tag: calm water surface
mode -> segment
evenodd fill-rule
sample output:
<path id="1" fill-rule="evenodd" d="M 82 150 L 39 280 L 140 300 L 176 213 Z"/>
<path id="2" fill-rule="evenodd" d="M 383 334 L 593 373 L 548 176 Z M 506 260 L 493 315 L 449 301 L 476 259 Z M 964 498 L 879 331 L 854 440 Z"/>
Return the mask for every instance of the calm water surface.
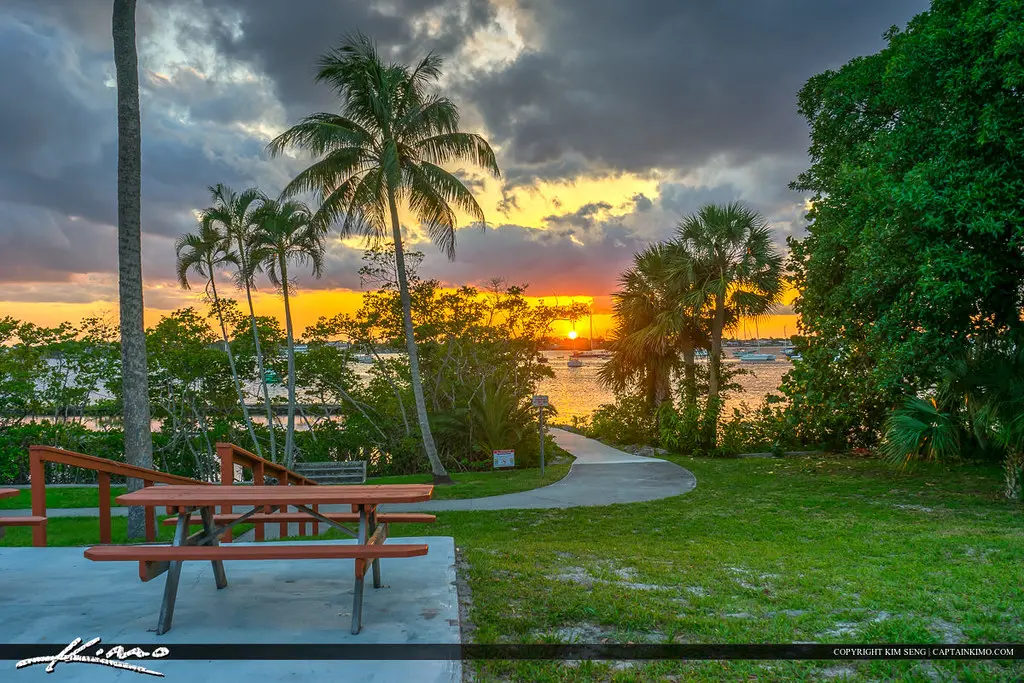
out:
<path id="1" fill-rule="evenodd" d="M 565 351 L 545 351 L 545 355 L 555 373 L 555 377 L 541 382 L 538 392 L 549 396 L 549 400 L 558 409 L 558 421 L 568 423 L 575 416 L 588 418 L 599 405 L 614 402 L 614 394 L 600 383 L 597 373 L 604 360 L 599 358 L 583 358 L 583 367 L 569 368 L 567 364 L 569 354 Z M 764 348 L 765 353 L 775 353 L 778 361 L 765 363 L 742 363 L 731 357 L 725 362 L 741 366 L 750 373 L 736 377 L 736 381 L 744 389 L 729 397 L 726 402 L 726 412 L 744 402 L 753 407 L 758 406 L 765 395 L 778 389 L 782 378 L 793 366 L 778 350 Z"/>

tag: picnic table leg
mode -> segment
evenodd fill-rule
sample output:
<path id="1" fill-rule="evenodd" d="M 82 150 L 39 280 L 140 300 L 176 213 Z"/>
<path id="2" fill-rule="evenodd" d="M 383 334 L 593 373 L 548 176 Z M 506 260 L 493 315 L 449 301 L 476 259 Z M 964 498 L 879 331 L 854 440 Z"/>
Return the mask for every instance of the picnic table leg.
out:
<path id="1" fill-rule="evenodd" d="M 211 538 L 207 542 L 208 545 L 219 546 L 219 541 L 215 534 L 216 527 L 213 518 L 213 508 L 209 507 L 202 507 L 200 511 L 202 519 L 204 532 Z M 212 560 L 211 563 L 216 583 L 217 588 L 220 589 L 227 587 L 227 581 L 222 560 Z"/>
<path id="2" fill-rule="evenodd" d="M 366 569 L 366 560 L 355 559 L 355 582 L 354 589 L 352 625 L 351 633 L 355 635 L 359 633 L 361 629 L 361 615 L 363 596 L 364 577 Z M 358 541 L 359 545 L 365 545 L 367 540 L 367 514 L 365 506 L 359 505 L 359 514 Z"/>
<path id="3" fill-rule="evenodd" d="M 376 590 L 381 587 L 380 568 L 380 562 L 379 558 L 374 558 L 372 562 L 373 585 Z M 377 526 L 377 513 L 376 506 L 371 506 L 368 515 L 368 532 L 371 537 L 374 533 Z"/>
<path id="4" fill-rule="evenodd" d="M 158 636 L 166 633 L 171 627 L 182 561 L 171 561 L 168 568 L 166 584 L 156 632 Z M 189 521 L 191 510 L 187 508 L 178 508 L 178 520 L 172 546 L 183 546 L 188 535 Z"/>

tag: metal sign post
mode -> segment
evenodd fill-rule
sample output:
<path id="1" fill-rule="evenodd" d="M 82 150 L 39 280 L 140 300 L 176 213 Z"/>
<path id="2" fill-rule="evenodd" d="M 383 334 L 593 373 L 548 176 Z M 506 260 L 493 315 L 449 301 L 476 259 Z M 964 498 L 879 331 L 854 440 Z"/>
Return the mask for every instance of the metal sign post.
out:
<path id="1" fill-rule="evenodd" d="M 544 408 L 548 406 L 548 397 L 545 395 L 535 395 L 532 399 L 532 405 L 538 408 L 539 434 L 540 446 L 540 472 L 543 477 L 545 468 L 545 461 L 544 448 L 545 444 L 544 433 Z"/>

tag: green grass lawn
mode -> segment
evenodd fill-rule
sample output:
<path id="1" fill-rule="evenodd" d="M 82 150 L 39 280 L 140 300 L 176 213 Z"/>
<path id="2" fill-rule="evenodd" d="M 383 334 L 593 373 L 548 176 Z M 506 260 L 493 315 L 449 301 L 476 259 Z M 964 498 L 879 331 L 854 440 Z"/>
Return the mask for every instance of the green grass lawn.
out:
<path id="1" fill-rule="evenodd" d="M 1000 499 L 1000 470 L 925 466 L 908 473 L 895 472 L 874 460 L 815 456 L 773 460 L 674 459 L 695 473 L 698 488 L 682 497 L 648 503 L 556 511 L 440 512 L 437 524 L 395 526 L 391 536 L 453 535 L 466 563 L 475 642 L 601 642 L 760 643 L 812 642 L 869 643 L 1024 642 L 1024 508 Z M 1024 666 L 1001 662 L 663 662 L 616 668 L 611 663 L 485 663 L 480 680 L 563 681 L 673 681 L 684 680 L 1017 681 L 1024 677 Z"/>
<path id="2" fill-rule="evenodd" d="M 46 490 L 47 508 L 69 508 L 98 507 L 99 502 L 98 487 L 69 487 L 55 488 L 51 487 Z M 0 499 L 0 510 L 9 509 L 31 509 L 31 490 L 23 489 L 18 495 L 10 498 Z M 126 488 L 122 486 L 111 486 L 111 499 L 112 503 L 117 496 L 126 493 Z"/>
<path id="3" fill-rule="evenodd" d="M 638 504 L 548 511 L 441 512 L 435 525 L 395 525 L 390 536 L 451 535 L 461 553 L 460 577 L 468 581 L 475 643 L 549 642 L 830 643 L 1024 643 L 1024 508 L 1000 499 L 1000 470 L 928 465 L 903 474 L 875 461 L 816 455 L 782 460 L 674 459 L 697 475 L 697 489 L 677 498 Z M 481 663 L 477 680 L 556 681 L 817 681 L 1017 681 L 1024 677 L 1021 663 L 933 661 L 778 662 L 664 662 L 625 664 L 584 662 L 574 665 L 550 662 Z M 87 520 L 51 520 L 52 545 L 81 537 L 71 528 Z M 22 530 L 13 528 L 4 544 L 10 544 Z M 75 542 L 95 542 L 96 535 Z"/>

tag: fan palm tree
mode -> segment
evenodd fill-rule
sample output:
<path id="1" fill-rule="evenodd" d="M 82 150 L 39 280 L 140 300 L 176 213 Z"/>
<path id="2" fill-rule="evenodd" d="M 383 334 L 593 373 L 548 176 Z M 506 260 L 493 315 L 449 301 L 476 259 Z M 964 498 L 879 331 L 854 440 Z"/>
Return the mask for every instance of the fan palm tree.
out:
<path id="1" fill-rule="evenodd" d="M 271 461 L 277 462 L 275 423 L 265 372 L 264 362 L 251 291 L 256 290 L 255 279 L 256 268 L 250 268 L 251 235 L 257 227 L 255 217 L 266 196 L 256 188 L 248 189 L 239 194 L 221 183 L 209 188 L 213 204 L 201 212 L 200 221 L 204 224 L 219 224 L 228 240 L 232 242 L 237 259 L 237 268 L 235 272 L 236 285 L 245 290 L 249 313 L 260 385 L 266 411 Z M 262 454 L 257 443 L 257 454 Z"/>
<path id="2" fill-rule="evenodd" d="M 315 221 L 312 211 L 304 204 L 297 201 L 266 199 L 254 217 L 258 226 L 251 235 L 250 268 L 262 267 L 269 279 L 281 292 L 284 304 L 288 358 L 287 378 L 288 410 L 284 457 L 285 465 L 290 468 L 294 465 L 294 434 L 296 409 L 295 386 L 296 379 L 294 337 L 290 305 L 290 297 L 293 287 L 290 266 L 309 266 L 314 276 L 319 278 L 322 272 L 325 252 L 323 224 Z"/>
<path id="3" fill-rule="evenodd" d="M 616 323 L 609 348 L 613 355 L 599 370 L 600 379 L 618 393 L 635 386 L 641 387 L 651 410 L 655 411 L 670 398 L 672 377 L 682 357 L 684 402 L 688 407 L 695 406 L 697 396 L 695 350 L 705 343 L 699 309 L 686 304 L 686 298 L 692 286 L 689 263 L 681 245 L 673 242 L 653 244 L 634 256 L 634 265 L 620 276 L 621 290 L 612 296 Z"/>
<path id="4" fill-rule="evenodd" d="M 119 291 L 124 445 L 126 463 L 152 469 L 153 462 L 142 279 L 141 244 L 141 129 L 135 17 L 137 0 L 113 0 L 112 33 L 117 88 L 118 150 L 117 184 Z M 144 510 L 132 505 L 128 517 L 128 537 L 134 539 L 144 537 Z M 129 491 L 140 488 L 143 481 L 130 477 L 127 481 Z"/>
<path id="5" fill-rule="evenodd" d="M 968 355 L 949 364 L 931 397 L 911 396 L 887 418 L 881 452 L 892 462 L 905 465 L 915 458 L 945 461 L 958 459 L 969 446 L 985 453 L 993 446 L 1002 451 L 1005 476 L 1005 496 L 1013 500 L 1021 500 L 1024 495 L 1024 345 L 1005 341 L 978 340 Z"/>
<path id="6" fill-rule="evenodd" d="M 709 306 L 711 313 L 707 439 L 712 446 L 715 442 L 722 381 L 722 337 L 731 316 L 734 321 L 744 317 L 755 318 L 769 314 L 780 301 L 783 291 L 783 257 L 774 246 L 770 227 L 761 215 L 737 202 L 724 205 L 709 204 L 683 219 L 678 225 L 676 239 L 686 251 L 696 286 L 688 298 L 691 306 Z"/>
<path id="7" fill-rule="evenodd" d="M 260 448 L 245 400 L 226 328 L 221 301 L 218 294 L 216 284 L 216 270 L 224 266 L 237 265 L 239 261 L 237 254 L 231 251 L 228 237 L 217 229 L 211 222 L 202 221 L 197 233 L 186 233 L 176 241 L 177 275 L 181 288 L 190 289 L 188 276 L 190 272 L 205 279 L 205 293 L 211 300 L 218 319 L 224 345 L 227 355 L 234 386 L 242 411 L 246 426 L 257 453 L 262 457 Z"/>
<path id="8" fill-rule="evenodd" d="M 428 421 L 411 313 L 411 303 L 403 252 L 399 207 L 403 205 L 424 225 L 431 239 L 449 258 L 454 258 L 458 210 L 483 224 L 484 214 L 470 190 L 453 174 L 441 167 L 454 162 L 472 162 L 498 177 L 499 171 L 493 151 L 480 135 L 459 131 L 458 108 L 447 98 L 427 91 L 441 76 L 441 58 L 431 53 L 414 67 L 384 63 L 371 40 L 359 33 L 319 59 L 317 81 L 327 83 L 341 99 L 340 113 L 311 114 L 271 142 L 268 149 L 275 156 L 290 148 L 300 148 L 319 159 L 299 174 L 285 189 L 286 196 L 311 191 L 319 197 L 318 220 L 328 225 L 339 223 L 341 235 L 359 234 L 377 241 L 389 233 L 394 243 L 405 334 L 415 402 L 423 444 L 436 483 L 451 481 L 439 458 Z"/>

